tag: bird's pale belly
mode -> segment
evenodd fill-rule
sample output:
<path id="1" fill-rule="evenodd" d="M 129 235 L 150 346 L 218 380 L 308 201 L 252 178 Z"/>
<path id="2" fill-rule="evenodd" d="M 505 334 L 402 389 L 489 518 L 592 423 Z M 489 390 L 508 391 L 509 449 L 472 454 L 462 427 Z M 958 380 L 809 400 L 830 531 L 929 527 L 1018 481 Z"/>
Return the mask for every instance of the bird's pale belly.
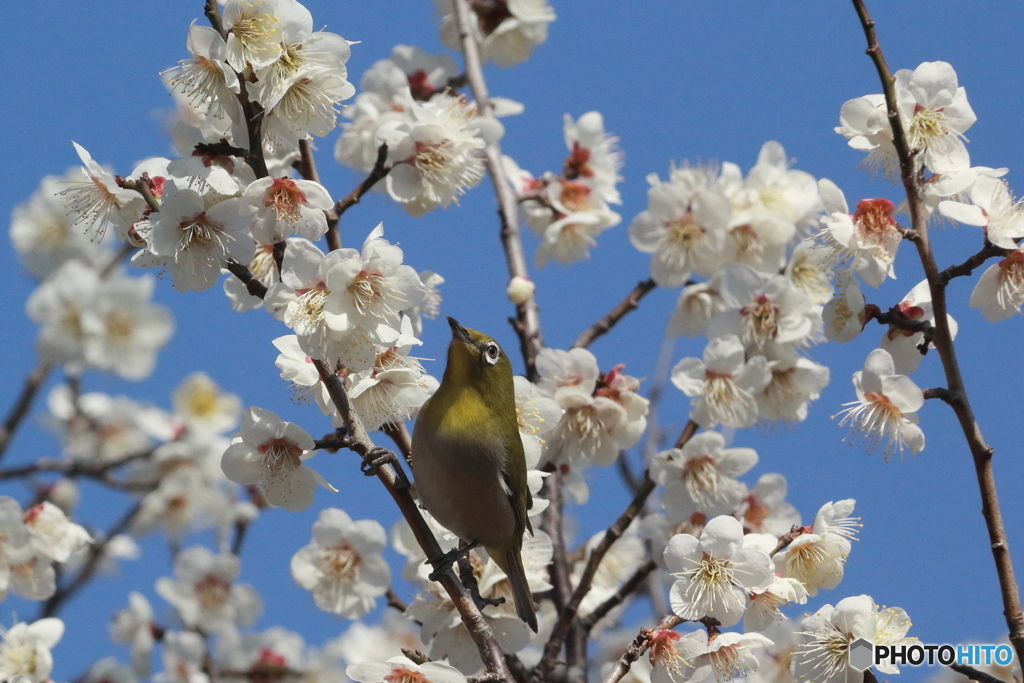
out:
<path id="1" fill-rule="evenodd" d="M 486 547 L 504 547 L 516 536 L 515 515 L 503 483 L 498 464 L 501 456 L 496 449 L 478 448 L 467 450 L 464 444 L 456 448 L 441 437 L 418 430 L 414 432 L 412 465 L 421 505 L 442 524 L 464 540 L 477 542 Z"/>

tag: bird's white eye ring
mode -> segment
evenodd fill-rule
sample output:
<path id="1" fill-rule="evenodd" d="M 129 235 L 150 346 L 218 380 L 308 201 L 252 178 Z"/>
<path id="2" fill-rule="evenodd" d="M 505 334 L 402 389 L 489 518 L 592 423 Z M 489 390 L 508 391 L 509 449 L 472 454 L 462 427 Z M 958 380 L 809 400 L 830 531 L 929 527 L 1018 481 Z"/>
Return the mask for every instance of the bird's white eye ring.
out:
<path id="1" fill-rule="evenodd" d="M 500 354 L 500 349 L 494 342 L 487 344 L 484 350 L 484 356 L 488 365 L 495 365 L 499 358 Z"/>

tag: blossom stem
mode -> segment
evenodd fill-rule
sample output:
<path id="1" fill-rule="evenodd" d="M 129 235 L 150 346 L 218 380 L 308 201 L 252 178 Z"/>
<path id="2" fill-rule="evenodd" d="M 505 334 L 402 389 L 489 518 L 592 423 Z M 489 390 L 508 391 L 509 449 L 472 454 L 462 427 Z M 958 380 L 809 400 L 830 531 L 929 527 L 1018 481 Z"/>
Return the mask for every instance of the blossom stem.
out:
<path id="1" fill-rule="evenodd" d="M 47 378 L 53 366 L 47 363 L 40 362 L 26 378 L 18 397 L 0 428 L 0 458 L 2 458 L 14 434 L 30 410 L 35 397 Z"/>
<path id="2" fill-rule="evenodd" d="M 657 286 L 651 278 L 638 283 L 630 293 L 623 300 L 604 316 L 580 334 L 572 346 L 576 348 L 586 348 L 598 338 L 608 332 L 626 315 L 637 308 L 641 299 Z"/>
<path id="3" fill-rule="evenodd" d="M 68 600 L 78 593 L 94 577 L 107 546 L 114 537 L 127 531 L 142 508 L 142 501 L 140 500 L 130 508 L 107 530 L 102 541 L 89 545 L 88 556 L 81 568 L 72 580 L 60 587 L 56 591 L 41 607 L 38 618 L 42 618 L 54 616 Z"/>
<path id="4" fill-rule="evenodd" d="M 1010 251 L 986 242 L 984 247 L 979 251 L 960 264 L 948 267 L 939 274 L 941 280 L 944 285 L 949 283 L 953 278 L 964 276 L 970 276 L 975 269 L 979 267 L 990 258 L 995 257 L 1002 257 L 1008 254 Z"/>
<path id="5" fill-rule="evenodd" d="M 386 163 L 387 159 L 387 144 L 381 144 L 378 148 L 378 153 L 374 166 L 366 178 L 344 198 L 338 201 L 333 208 L 325 212 L 328 226 L 326 237 L 329 250 L 335 250 L 341 248 L 340 234 L 338 230 L 338 224 L 342 215 L 352 206 L 360 202 L 361 198 L 378 182 L 388 175 L 392 166 Z M 313 177 L 303 176 L 308 180 L 315 180 L 315 167 L 312 163 L 312 152 L 308 151 Z"/>
<path id="6" fill-rule="evenodd" d="M 921 175 L 915 167 L 916 150 L 910 149 L 898 110 L 894 81 L 881 50 L 872 20 L 863 0 L 852 0 L 868 43 L 867 53 L 874 62 L 883 87 L 895 147 L 899 156 L 901 176 L 907 198 L 912 227 L 918 237 L 914 241 L 931 292 L 935 331 L 933 342 L 942 362 L 950 398 L 949 402 L 960 424 L 973 459 L 982 502 L 982 511 L 996 568 L 1009 636 L 1019 660 L 1024 657 L 1024 615 L 998 499 L 992 464 L 993 448 L 985 442 L 970 405 L 954 348 L 947 312 L 946 286 L 950 278 L 938 270 L 927 233 L 927 217 L 921 192 Z"/>
<path id="7" fill-rule="evenodd" d="M 505 656 L 493 633 L 492 629 L 477 607 L 470 593 L 459 579 L 452 566 L 447 566 L 440 573 L 438 580 L 457 609 L 473 640 L 488 672 L 497 674 L 509 683 L 515 682 L 506 663 Z M 418 543 L 428 558 L 442 556 L 441 548 L 422 515 L 407 486 L 401 486 L 400 482 L 405 476 L 389 463 L 376 468 L 376 475 L 386 488 L 410 526 Z M 314 364 L 351 439 L 349 448 L 366 460 L 376 449 L 358 415 L 352 408 L 343 384 L 335 372 L 324 361 L 314 360 Z"/>
<path id="8" fill-rule="evenodd" d="M 248 293 L 261 299 L 265 298 L 267 291 L 267 287 L 254 277 L 252 273 L 247 266 L 232 260 L 228 260 L 225 267 L 246 286 Z"/>
<path id="9" fill-rule="evenodd" d="M 992 675 L 969 666 L 957 664 L 952 664 L 948 666 L 952 670 L 965 676 L 969 679 L 981 683 L 1005 683 L 1002 680 Z"/>
<path id="10" fill-rule="evenodd" d="M 529 278 L 525 253 L 518 225 L 518 209 L 517 200 L 501 163 L 501 148 L 497 142 L 491 142 L 485 149 L 485 163 L 495 191 L 501 227 L 500 236 L 505 254 L 510 277 Z M 493 111 L 483 71 L 477 44 L 473 35 L 473 18 L 468 0 L 454 0 L 453 4 L 457 21 L 460 42 L 465 62 L 465 74 L 481 116 L 490 116 Z M 536 300 L 532 297 L 524 303 L 517 305 L 513 327 L 519 339 L 526 370 L 526 377 L 533 382 L 537 379 L 536 356 L 544 346 L 540 326 L 539 311 Z"/>

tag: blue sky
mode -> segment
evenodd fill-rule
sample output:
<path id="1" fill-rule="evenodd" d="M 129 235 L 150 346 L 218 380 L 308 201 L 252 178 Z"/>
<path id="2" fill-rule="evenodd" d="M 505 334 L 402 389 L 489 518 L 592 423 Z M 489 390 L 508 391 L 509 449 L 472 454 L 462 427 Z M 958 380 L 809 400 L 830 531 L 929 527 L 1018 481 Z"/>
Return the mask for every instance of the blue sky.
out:
<path id="1" fill-rule="evenodd" d="M 533 173 L 558 169 L 565 154 L 560 117 L 598 109 L 626 152 L 620 226 L 603 234 L 590 261 L 534 272 L 547 345 L 563 348 L 647 275 L 648 257 L 630 247 L 626 230 L 633 216 L 645 208 L 646 174 L 666 174 L 671 160 L 725 160 L 749 170 L 765 140 L 779 140 L 799 169 L 836 181 L 850 201 L 879 195 L 899 202 L 898 188 L 857 171 L 861 157 L 832 131 L 844 100 L 881 91 L 852 7 L 846 2 L 601 2 L 558 2 L 549 40 L 522 66 L 487 71 L 491 93 L 522 101 L 527 111 L 506 122 L 505 151 Z M 761 461 L 746 479 L 751 484 L 764 472 L 782 472 L 790 482 L 790 498 L 808 521 L 825 501 L 853 497 L 864 526 L 839 587 L 810 601 L 809 610 L 860 592 L 907 610 L 922 642 L 992 641 L 1006 631 L 969 454 L 947 406 L 930 401 L 920 414 L 929 445 L 920 456 L 888 462 L 847 442 L 830 416 L 854 396 L 850 378 L 883 333 L 876 325 L 850 344 L 818 346 L 811 355 L 831 368 L 833 380 L 802 425 L 737 433 L 734 444 L 757 448 Z M 187 24 L 201 15 L 201 1 L 164 3 L 54 2 L 47 0 L 4 8 L 10 30 L 0 46 L 4 97 L 0 98 L 0 213 L 6 214 L 34 191 L 40 178 L 76 164 L 71 138 L 123 175 L 141 158 L 172 153 L 161 124 L 171 103 L 157 73 L 184 57 Z M 1022 193 L 1018 174 L 1024 160 L 1024 4 L 903 0 L 898 3 L 872 3 L 881 41 L 892 70 L 944 59 L 955 67 L 979 120 L 968 134 L 973 164 L 1010 167 L 1009 183 Z M 272 340 L 285 330 L 263 313 L 233 314 L 218 286 L 202 294 L 179 295 L 161 280 L 155 299 L 174 310 L 178 328 L 151 378 L 136 384 L 93 373 L 85 378 L 85 389 L 120 393 L 168 407 L 170 390 L 192 370 L 205 370 L 227 390 L 321 434 L 330 426 L 314 407 L 294 405 L 275 368 Z M 344 216 L 341 235 L 356 246 L 379 220 L 415 268 L 435 270 L 445 277 L 443 312 L 515 349 L 491 189 L 482 184 L 457 207 L 414 221 L 382 195 L 372 195 Z M 957 281 L 950 287 L 951 311 L 961 324 L 957 347 L 981 428 L 992 446 L 1011 549 L 1024 572 L 1024 468 L 1017 447 L 1024 369 L 1019 352 L 1023 321 L 1019 316 L 993 326 L 965 305 L 975 278 Z M 334 496 L 320 491 L 312 509 L 299 515 L 273 510 L 258 521 L 243 553 L 243 578 L 263 591 L 266 611 L 258 626 L 283 625 L 319 644 L 348 625 L 319 611 L 288 575 L 288 559 L 305 542 L 318 510 L 331 505 L 390 524 L 398 517 L 381 487 L 360 476 L 352 454 L 320 455 L 313 463 L 342 491 Z M 144 541 L 145 559 L 124 566 L 118 579 L 101 578 L 64 611 L 69 631 L 56 651 L 55 680 L 70 680 L 98 657 L 119 650 L 107 642 L 105 625 L 113 611 L 125 604 L 128 586 L 144 592 L 166 614 L 151 582 L 168 571 L 166 545 L 158 536 Z M 310 0 L 314 23 L 358 42 L 349 63 L 352 81 L 399 42 L 441 52 L 433 6 L 425 0 L 392 0 L 364 3 Z M 23 310 L 33 286 L 6 240 L 1 243 L 4 324 L 0 328 L 0 408 L 5 411 L 34 360 L 34 329 Z M 624 362 L 630 375 L 650 377 L 675 292 L 660 290 L 593 349 L 603 369 Z M 578 515 L 579 541 L 611 522 L 626 500 L 613 470 L 591 471 L 595 503 Z M 977 229 L 936 229 L 933 239 L 940 267 L 961 261 L 981 245 Z M 868 296 L 885 309 L 922 279 L 913 251 L 904 246 L 895 265 L 898 278 Z M 57 443 L 37 424 L 38 410 L 12 445 L 9 464 L 57 454 Z M 107 527 L 130 502 L 86 488 L 79 520 Z M 360 180 L 330 156 L 337 132 L 319 144 L 322 181 L 336 197 L 345 194 Z M 448 332 L 442 321 L 427 324 L 422 352 L 429 370 L 440 376 Z M 680 429 L 687 416 L 685 397 L 670 387 L 660 413 L 669 430 Z M 37 606 L 12 598 L 0 605 L 0 622 L 32 618 Z M 937 358 L 930 354 L 913 378 L 923 387 L 942 384 Z M 680 340 L 673 359 L 700 354 L 703 342 Z M 903 680 L 922 680 L 927 670 L 905 671 Z M 2 490 L 25 500 L 25 489 L 13 486 Z"/>

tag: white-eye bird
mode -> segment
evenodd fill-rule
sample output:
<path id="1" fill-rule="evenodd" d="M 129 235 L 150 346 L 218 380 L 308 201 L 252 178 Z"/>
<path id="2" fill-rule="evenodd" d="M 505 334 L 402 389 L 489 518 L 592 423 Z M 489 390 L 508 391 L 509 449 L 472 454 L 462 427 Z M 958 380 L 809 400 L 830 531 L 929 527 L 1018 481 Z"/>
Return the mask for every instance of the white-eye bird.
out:
<path id="1" fill-rule="evenodd" d="M 499 345 L 487 335 L 465 328 L 449 316 L 452 335 L 445 371 L 438 390 L 421 408 L 412 437 L 412 467 L 421 504 L 433 517 L 467 543 L 483 546 L 508 577 L 518 616 L 536 633 L 538 627 L 532 596 L 525 574 L 521 553 L 524 530 L 533 531 L 526 513 L 533 501 L 528 487 L 525 456 L 518 425 L 512 367 Z"/>

